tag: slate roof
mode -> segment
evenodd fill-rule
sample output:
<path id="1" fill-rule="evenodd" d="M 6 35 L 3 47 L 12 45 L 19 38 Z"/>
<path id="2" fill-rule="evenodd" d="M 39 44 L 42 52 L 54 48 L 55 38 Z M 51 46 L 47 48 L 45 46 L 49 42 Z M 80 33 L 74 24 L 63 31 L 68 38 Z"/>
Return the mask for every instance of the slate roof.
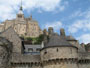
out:
<path id="1" fill-rule="evenodd" d="M 45 45 L 45 48 L 50 47 L 58 47 L 56 46 L 61 47 L 76 47 L 74 46 L 67 41 L 66 40 L 63 36 L 55 35 L 54 35 L 50 38 L 49 42 Z"/>
<path id="2" fill-rule="evenodd" d="M 78 41 L 72 36 L 66 36 L 66 40 L 69 41 Z"/>

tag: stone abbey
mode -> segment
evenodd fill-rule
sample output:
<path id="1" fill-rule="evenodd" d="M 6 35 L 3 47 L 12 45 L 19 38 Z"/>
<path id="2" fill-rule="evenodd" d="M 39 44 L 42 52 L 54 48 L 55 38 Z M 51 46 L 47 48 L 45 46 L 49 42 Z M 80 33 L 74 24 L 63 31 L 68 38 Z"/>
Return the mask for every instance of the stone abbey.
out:
<path id="1" fill-rule="evenodd" d="M 4 31 L 10 27 L 12 27 L 19 36 L 23 36 L 32 37 L 38 37 L 41 33 L 42 35 L 42 32 L 39 26 L 38 27 L 38 22 L 36 20 L 32 19 L 32 14 L 29 18 L 25 18 L 24 15 L 23 10 L 22 12 L 22 7 L 21 7 L 19 12 L 16 17 L 16 19 L 11 20 L 7 20 L 1 24 L 0 25 L 0 32 Z"/>
<path id="2" fill-rule="evenodd" d="M 12 20 L 7 20 L 0 25 L 0 32 L 1 30 L 0 37 L 0 68 L 90 68 L 90 43 L 86 44 L 82 43 L 83 44 L 79 44 L 78 40 L 77 40 L 73 37 L 71 35 L 67 36 L 63 28 L 60 29 L 60 35 L 54 32 L 53 28 L 51 27 L 49 27 L 48 32 L 46 29 L 42 30 L 40 28 L 37 21 L 32 19 L 32 15 L 30 18 L 25 18 L 21 6 L 19 13 L 17 15 L 16 19 Z M 30 41 L 20 38 L 21 36 L 32 37 L 37 37 L 42 34 L 43 36 L 42 43 L 40 44 L 31 44 Z"/>

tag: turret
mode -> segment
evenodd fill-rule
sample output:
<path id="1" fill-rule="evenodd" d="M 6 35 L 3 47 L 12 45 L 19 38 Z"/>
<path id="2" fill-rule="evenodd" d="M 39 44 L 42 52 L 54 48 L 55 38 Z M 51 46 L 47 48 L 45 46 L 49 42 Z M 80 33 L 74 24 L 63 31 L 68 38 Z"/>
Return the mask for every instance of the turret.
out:
<path id="1" fill-rule="evenodd" d="M 60 36 L 56 34 L 52 34 L 52 35 L 49 40 L 49 41 L 41 51 L 41 61 L 43 62 L 44 68 L 53 68 L 54 65 L 54 68 L 58 68 L 62 66 L 62 68 L 71 68 L 69 67 L 73 68 L 74 65 L 75 67 L 77 68 L 77 63 L 76 65 L 78 56 L 77 52 L 78 50 L 79 49 L 75 46 L 74 46 L 67 41 L 66 40 L 66 39 L 62 37 L 64 36 Z M 72 62 L 73 64 L 73 65 L 71 64 Z M 65 34 L 64 35 L 65 37 Z"/>
<path id="2" fill-rule="evenodd" d="M 85 48 L 85 44 L 83 43 L 82 42 L 79 46 L 79 50 L 77 51 L 81 52 L 85 52 L 86 51 Z"/>
<path id="3" fill-rule="evenodd" d="M 24 15 L 23 11 L 22 2 L 19 10 L 19 11 L 17 15 L 17 19 L 24 19 Z"/>
<path id="4" fill-rule="evenodd" d="M 60 34 L 61 36 L 65 36 L 65 33 L 64 28 L 61 28 L 60 30 Z"/>
<path id="5" fill-rule="evenodd" d="M 44 38 L 43 42 L 44 40 L 44 45 L 48 42 L 47 35 L 47 30 L 45 28 L 43 31 Z"/>
<path id="6" fill-rule="evenodd" d="M 90 52 L 90 43 L 88 43 L 85 47 L 87 52 Z"/>
<path id="7" fill-rule="evenodd" d="M 75 39 L 72 35 L 66 36 L 64 28 L 61 28 L 60 31 L 60 36 L 61 36 L 67 40 L 68 42 L 77 47 L 79 47 L 79 43 L 78 40 Z"/>
<path id="8" fill-rule="evenodd" d="M 50 38 L 53 34 L 55 32 L 53 31 L 53 27 L 49 27 L 48 30 L 48 34 Z"/>

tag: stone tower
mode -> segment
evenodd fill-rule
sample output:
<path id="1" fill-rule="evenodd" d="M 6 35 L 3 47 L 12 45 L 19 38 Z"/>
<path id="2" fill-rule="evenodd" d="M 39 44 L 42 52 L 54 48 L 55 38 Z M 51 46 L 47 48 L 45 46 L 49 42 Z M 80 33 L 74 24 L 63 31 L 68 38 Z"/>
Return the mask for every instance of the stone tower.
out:
<path id="1" fill-rule="evenodd" d="M 41 51 L 41 60 L 43 64 L 43 68 L 78 68 L 77 64 L 78 58 L 78 52 L 77 54 L 78 48 L 75 46 L 74 46 L 68 42 L 62 37 L 64 36 L 60 36 L 56 34 L 54 34 L 50 37 L 49 41 Z"/>
<path id="2" fill-rule="evenodd" d="M 61 36 L 65 36 L 65 32 L 63 28 L 61 28 L 60 31 Z"/>
<path id="3" fill-rule="evenodd" d="M 66 36 L 64 28 L 61 28 L 60 31 L 60 36 L 63 36 L 64 40 L 65 39 L 71 44 L 77 47 L 79 46 L 79 44 L 78 40 L 75 39 L 72 35 L 68 36 Z"/>
<path id="4" fill-rule="evenodd" d="M 48 30 L 48 34 L 50 38 L 53 34 L 53 27 L 49 27 Z"/>

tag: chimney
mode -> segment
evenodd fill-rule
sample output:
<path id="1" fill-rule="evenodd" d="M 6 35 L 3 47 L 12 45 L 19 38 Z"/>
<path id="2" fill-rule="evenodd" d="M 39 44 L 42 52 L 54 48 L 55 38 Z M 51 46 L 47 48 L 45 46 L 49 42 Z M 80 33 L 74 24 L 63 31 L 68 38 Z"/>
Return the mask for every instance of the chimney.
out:
<path id="1" fill-rule="evenodd" d="M 48 40 L 47 39 L 47 30 L 45 29 L 43 30 L 44 40 L 43 38 L 44 45 L 46 45 Z"/>
<path id="2" fill-rule="evenodd" d="M 48 32 L 48 33 L 50 36 L 54 33 L 53 28 L 54 27 L 49 27 Z"/>
<path id="3" fill-rule="evenodd" d="M 47 35 L 47 30 L 45 28 L 43 31 L 44 36 L 45 35 Z"/>
<path id="4" fill-rule="evenodd" d="M 61 28 L 60 30 L 60 34 L 61 36 L 65 36 L 65 32 L 64 28 Z"/>

